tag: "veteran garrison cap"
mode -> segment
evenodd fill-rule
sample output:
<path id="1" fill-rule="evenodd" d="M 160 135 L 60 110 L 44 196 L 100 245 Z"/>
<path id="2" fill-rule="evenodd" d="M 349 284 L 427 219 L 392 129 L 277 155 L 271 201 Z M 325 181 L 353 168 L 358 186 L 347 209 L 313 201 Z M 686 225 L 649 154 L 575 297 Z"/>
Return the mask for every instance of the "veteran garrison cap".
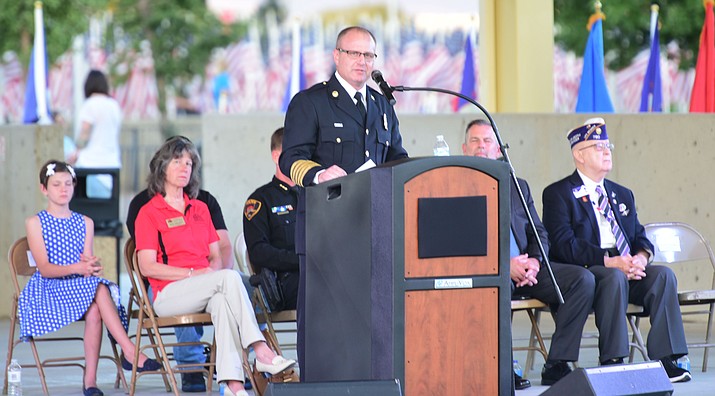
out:
<path id="1" fill-rule="evenodd" d="M 567 133 L 567 138 L 572 149 L 578 143 L 591 140 L 607 140 L 609 139 L 607 134 L 605 122 L 603 118 L 592 118 L 585 121 L 583 125 L 574 128 Z"/>

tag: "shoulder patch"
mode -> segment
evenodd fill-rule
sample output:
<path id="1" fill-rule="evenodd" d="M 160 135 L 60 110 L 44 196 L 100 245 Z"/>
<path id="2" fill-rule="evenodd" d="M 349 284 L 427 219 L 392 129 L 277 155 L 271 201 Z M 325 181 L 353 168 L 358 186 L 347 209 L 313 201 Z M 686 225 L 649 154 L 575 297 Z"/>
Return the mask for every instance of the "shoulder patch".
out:
<path id="1" fill-rule="evenodd" d="M 245 204 L 244 211 L 244 215 L 249 222 L 260 210 L 263 204 L 259 201 L 254 199 L 248 199 Z"/>

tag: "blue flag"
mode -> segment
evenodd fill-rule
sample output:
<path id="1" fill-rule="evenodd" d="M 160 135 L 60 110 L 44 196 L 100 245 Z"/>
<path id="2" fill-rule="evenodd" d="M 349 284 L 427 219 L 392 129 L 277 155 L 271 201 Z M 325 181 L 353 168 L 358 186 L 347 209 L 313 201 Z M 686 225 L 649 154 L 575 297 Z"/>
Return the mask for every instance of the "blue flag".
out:
<path id="1" fill-rule="evenodd" d="M 614 112 L 614 108 L 610 99 L 605 80 L 604 71 L 604 55 L 603 44 L 602 23 L 602 19 L 597 19 L 592 25 L 584 55 L 582 75 L 580 84 L 575 112 Z"/>
<path id="2" fill-rule="evenodd" d="M 467 35 L 465 46 L 465 56 L 460 93 L 473 99 L 476 99 L 475 76 L 473 53 L 470 35 Z M 463 106 L 469 102 L 461 98 L 455 98 L 458 99 L 453 102 L 453 109 L 456 113 Z"/>
<path id="3" fill-rule="evenodd" d="M 291 70 L 282 105 L 282 111 L 286 112 L 289 104 L 293 96 L 301 90 L 306 89 L 306 79 L 303 64 L 303 51 L 300 33 L 300 29 L 299 25 L 295 25 L 293 30 L 292 47 L 292 59 Z"/>
<path id="4" fill-rule="evenodd" d="M 639 112 L 662 112 L 662 93 L 660 63 L 659 36 L 659 30 L 657 24 L 657 16 L 651 41 L 650 56 L 643 84 L 640 107 Z"/>
<path id="5" fill-rule="evenodd" d="M 34 123 L 47 124 L 51 123 L 49 104 L 47 92 L 47 55 L 44 36 L 44 27 L 42 7 L 42 2 L 35 2 L 35 32 L 33 50 L 30 61 L 26 84 L 25 101 L 23 116 L 23 122 L 26 124 Z"/>

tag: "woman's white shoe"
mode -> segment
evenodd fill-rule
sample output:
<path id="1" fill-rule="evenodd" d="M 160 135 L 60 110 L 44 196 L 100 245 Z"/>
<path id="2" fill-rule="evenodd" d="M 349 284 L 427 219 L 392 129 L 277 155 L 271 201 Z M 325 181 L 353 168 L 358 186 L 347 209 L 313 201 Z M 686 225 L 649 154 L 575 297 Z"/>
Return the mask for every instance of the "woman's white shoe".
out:
<path id="1" fill-rule="evenodd" d="M 295 365 L 295 360 L 291 359 L 286 359 L 281 356 L 275 356 L 270 364 L 266 364 L 261 362 L 257 360 L 255 362 L 255 367 L 257 371 L 274 375 L 279 373 Z"/>
<path id="2" fill-rule="evenodd" d="M 246 390 L 242 390 L 237 393 L 235 393 L 227 386 L 225 386 L 224 391 L 224 395 L 227 396 L 249 396 L 249 395 Z"/>

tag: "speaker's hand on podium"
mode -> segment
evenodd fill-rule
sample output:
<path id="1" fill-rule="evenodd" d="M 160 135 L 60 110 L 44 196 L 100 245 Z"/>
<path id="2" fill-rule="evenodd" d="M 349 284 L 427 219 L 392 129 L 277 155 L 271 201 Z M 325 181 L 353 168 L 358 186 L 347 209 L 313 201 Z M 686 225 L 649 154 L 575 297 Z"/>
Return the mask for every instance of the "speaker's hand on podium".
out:
<path id="1" fill-rule="evenodd" d="M 318 184 L 341 177 L 348 175 L 342 168 L 336 165 L 332 165 L 332 166 L 319 173 L 317 178 L 318 180 Z"/>

